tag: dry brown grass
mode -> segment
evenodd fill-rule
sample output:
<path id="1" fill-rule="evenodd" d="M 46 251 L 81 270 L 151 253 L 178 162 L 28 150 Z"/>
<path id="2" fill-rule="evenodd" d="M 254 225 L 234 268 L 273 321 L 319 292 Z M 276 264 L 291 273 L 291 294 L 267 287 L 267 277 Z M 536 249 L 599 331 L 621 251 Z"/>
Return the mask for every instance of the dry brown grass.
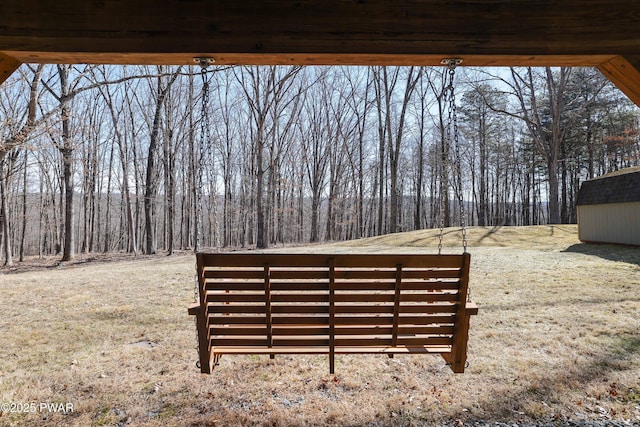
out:
<path id="1" fill-rule="evenodd" d="M 0 276 L 0 403 L 70 402 L 75 406 L 72 413 L 0 414 L 0 425 L 119 425 L 172 426 L 197 425 L 421 425 L 498 420 L 530 423 L 575 420 L 613 420 L 640 423 L 640 250 L 625 247 L 584 245 L 577 241 L 575 226 L 470 229 L 472 298 L 480 307 L 480 314 L 472 319 L 468 373 L 454 376 L 438 356 L 337 356 L 336 376 L 329 376 L 326 356 L 282 356 L 273 361 L 264 356 L 225 356 L 211 376 L 201 375 L 195 365 L 197 354 L 194 321 L 186 315 L 186 306 L 193 300 L 194 260 L 190 255 L 122 260 L 111 263 L 89 263 L 51 268 L 32 268 Z M 434 252 L 437 232 L 421 231 L 352 242 L 294 250 Z M 458 245 L 455 230 L 447 230 L 446 245 Z"/>

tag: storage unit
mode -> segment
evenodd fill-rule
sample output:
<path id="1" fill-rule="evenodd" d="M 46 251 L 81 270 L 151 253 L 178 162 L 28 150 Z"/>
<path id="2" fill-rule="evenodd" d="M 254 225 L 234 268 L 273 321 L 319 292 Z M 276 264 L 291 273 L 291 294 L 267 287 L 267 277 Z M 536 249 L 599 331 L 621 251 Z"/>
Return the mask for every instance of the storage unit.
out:
<path id="1" fill-rule="evenodd" d="M 611 243 L 633 245 L 640 245 L 640 167 L 633 167 L 610 173 L 583 183 L 578 194 L 577 206 L 579 239 L 584 242 Z"/>

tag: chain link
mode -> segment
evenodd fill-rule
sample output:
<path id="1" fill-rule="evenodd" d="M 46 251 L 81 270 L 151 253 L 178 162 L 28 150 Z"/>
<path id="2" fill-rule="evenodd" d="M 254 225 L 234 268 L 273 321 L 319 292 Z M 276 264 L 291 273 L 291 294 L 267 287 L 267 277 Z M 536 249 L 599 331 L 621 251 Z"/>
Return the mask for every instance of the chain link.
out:
<path id="1" fill-rule="evenodd" d="M 196 189 L 196 198 L 195 202 L 196 212 L 194 224 L 195 230 L 194 252 L 200 251 L 200 230 L 202 227 L 202 220 L 203 180 L 203 171 L 205 163 L 206 146 L 210 139 L 210 132 L 208 124 L 207 108 L 209 101 L 209 83 L 207 75 L 207 70 L 208 64 L 204 62 L 200 62 L 201 70 L 200 74 L 202 79 L 202 97 L 200 123 L 199 157 L 196 166 L 198 170 Z M 199 286 L 198 267 L 196 259 L 195 269 L 194 290 L 194 302 L 199 302 L 199 295 L 200 291 Z M 199 340 L 197 316 L 194 316 L 196 324 L 196 349 L 199 349 Z"/>
<path id="2" fill-rule="evenodd" d="M 448 66 L 448 85 L 445 92 L 445 95 L 448 101 L 448 113 L 446 130 L 442 158 L 440 207 L 441 212 L 440 219 L 440 235 L 439 240 L 438 253 L 441 252 L 444 227 L 444 191 L 448 191 L 448 185 L 445 184 L 449 163 L 448 163 L 451 145 L 453 145 L 455 152 L 455 161 L 454 163 L 456 175 L 457 185 L 455 189 L 459 207 L 459 214 L 460 218 L 463 250 L 466 254 L 468 244 L 467 237 L 466 222 L 466 218 L 463 193 L 462 170 L 459 137 L 459 131 L 457 121 L 457 109 L 455 95 L 455 74 L 456 66 L 460 64 L 460 60 L 453 59 L 451 60 L 443 60 L 443 64 Z"/>
<path id="3" fill-rule="evenodd" d="M 455 162 L 458 186 L 456 190 L 457 190 L 461 228 L 463 249 L 466 254 L 467 250 L 467 236 L 464 200 L 463 191 L 462 172 L 460 148 L 459 137 L 459 133 L 457 121 L 457 108 L 455 100 L 455 64 L 449 66 L 449 75 L 450 79 L 449 88 L 450 95 L 449 102 L 449 128 L 453 125 L 453 143 L 455 151 Z"/>
<path id="4" fill-rule="evenodd" d="M 440 212 L 439 225 L 439 231 L 438 254 L 441 254 L 442 251 L 445 222 L 445 191 L 448 192 L 447 172 L 448 166 L 448 158 L 450 135 L 450 128 L 448 125 L 445 131 L 444 142 L 442 149 L 440 171 L 440 187 L 439 208 Z"/>
<path id="5" fill-rule="evenodd" d="M 195 243 L 194 248 L 196 252 L 200 250 L 201 243 L 200 241 L 203 218 L 202 206 L 203 196 L 203 177 L 206 154 L 206 147 L 210 137 L 210 132 L 208 124 L 207 108 L 209 101 L 209 82 L 207 76 L 207 69 L 206 65 L 201 65 L 202 89 L 202 98 L 200 124 L 199 157 L 197 163 L 198 172 L 196 188 L 196 198 L 195 202 L 196 206 L 195 231 Z"/>

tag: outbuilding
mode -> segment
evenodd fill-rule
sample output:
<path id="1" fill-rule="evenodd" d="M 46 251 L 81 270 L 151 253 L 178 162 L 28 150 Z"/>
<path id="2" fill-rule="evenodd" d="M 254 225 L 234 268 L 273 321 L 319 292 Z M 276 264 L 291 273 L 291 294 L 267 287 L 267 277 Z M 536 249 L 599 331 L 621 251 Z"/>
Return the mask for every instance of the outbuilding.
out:
<path id="1" fill-rule="evenodd" d="M 640 245 L 640 167 L 632 167 L 610 173 L 584 182 L 579 190 L 577 204 L 579 239 L 584 242 L 611 243 L 633 245 Z"/>

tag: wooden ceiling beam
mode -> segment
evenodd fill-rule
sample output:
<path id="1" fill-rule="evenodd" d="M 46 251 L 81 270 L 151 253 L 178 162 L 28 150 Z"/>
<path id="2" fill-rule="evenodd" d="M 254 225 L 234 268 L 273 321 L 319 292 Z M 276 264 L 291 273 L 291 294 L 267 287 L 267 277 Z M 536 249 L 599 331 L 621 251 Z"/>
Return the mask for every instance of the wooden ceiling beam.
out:
<path id="1" fill-rule="evenodd" d="M 534 56 L 567 55 L 576 56 L 637 54 L 640 47 L 640 0 L 542 0 L 484 0 L 462 1 L 427 0 L 252 0 L 237 1 L 221 0 L 132 0 L 44 2 L 40 0 L 3 0 L 0 4 L 0 51 L 69 53 L 80 52 L 159 54 L 181 53 L 254 54 L 288 54 L 457 55 L 521 55 Z"/>
<path id="2" fill-rule="evenodd" d="M 21 63 L 190 64 L 193 56 L 212 56 L 220 64 L 381 65 L 437 65 L 443 57 L 462 57 L 468 66 L 596 66 L 640 106 L 640 0 L 475 0 L 471 1 L 411 0 L 132 0 L 44 2 L 40 0 L 1 0 L 0 5 L 0 82 Z"/>
<path id="3" fill-rule="evenodd" d="M 14 57 L 6 55 L 0 52 L 0 85 L 21 65 L 21 61 L 18 60 Z"/>
<path id="4" fill-rule="evenodd" d="M 142 65 L 193 65 L 196 57 L 214 57 L 216 65 L 344 65 L 363 66 L 372 65 L 439 66 L 444 58 L 458 57 L 464 60 L 463 65 L 481 67 L 510 66 L 597 66 L 613 59 L 617 55 L 596 55 L 586 56 L 564 55 L 468 55 L 434 54 L 382 54 L 342 53 L 338 54 L 316 53 L 237 53 L 221 52 L 163 53 L 116 53 L 94 52 L 34 52 L 4 51 L 3 53 L 25 63 L 78 63 L 101 64 Z"/>
<path id="5" fill-rule="evenodd" d="M 634 55 L 618 56 L 610 60 L 603 63 L 598 66 L 599 70 L 613 83 L 632 101 L 640 107 L 640 54 Z"/>

